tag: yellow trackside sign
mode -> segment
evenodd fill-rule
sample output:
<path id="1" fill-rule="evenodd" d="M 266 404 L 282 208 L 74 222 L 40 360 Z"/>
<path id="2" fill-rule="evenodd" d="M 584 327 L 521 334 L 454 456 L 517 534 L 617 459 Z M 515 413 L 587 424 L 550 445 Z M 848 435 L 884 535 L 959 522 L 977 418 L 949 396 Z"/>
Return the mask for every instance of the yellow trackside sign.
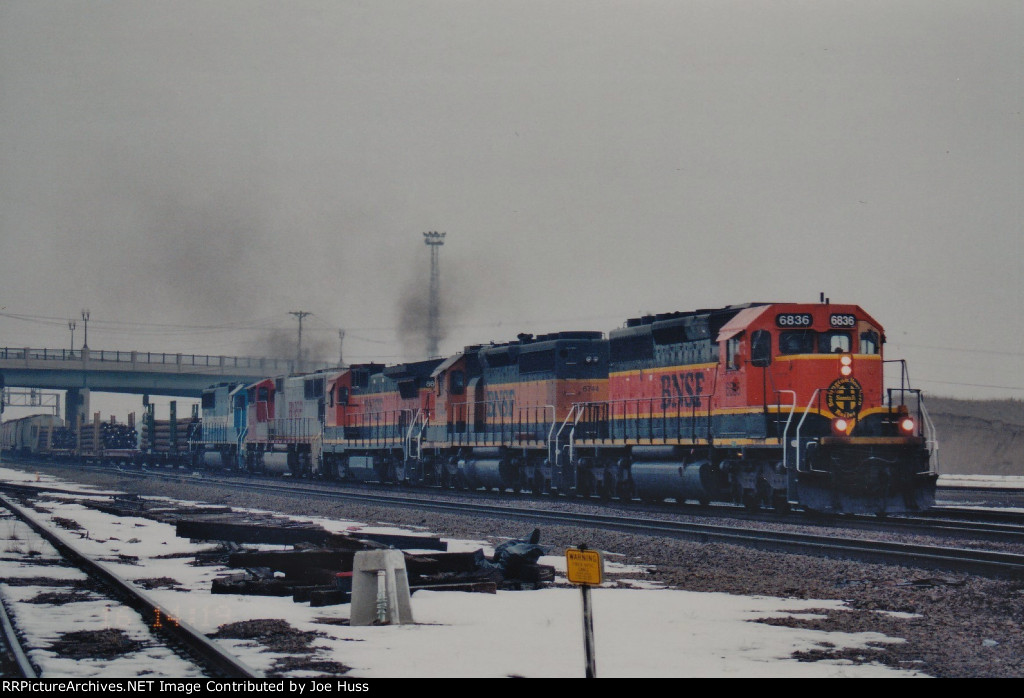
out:
<path id="1" fill-rule="evenodd" d="M 603 582 L 603 561 L 599 551 L 570 548 L 566 550 L 567 568 L 567 577 L 570 583 L 579 585 L 598 586 Z"/>

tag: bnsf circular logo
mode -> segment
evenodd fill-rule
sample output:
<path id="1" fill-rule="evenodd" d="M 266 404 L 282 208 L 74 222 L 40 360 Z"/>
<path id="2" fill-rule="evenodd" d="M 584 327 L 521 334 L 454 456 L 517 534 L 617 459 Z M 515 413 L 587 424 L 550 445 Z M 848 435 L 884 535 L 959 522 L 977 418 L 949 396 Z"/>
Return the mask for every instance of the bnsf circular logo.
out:
<path id="1" fill-rule="evenodd" d="M 826 400 L 828 408 L 839 417 L 850 418 L 855 417 L 859 412 L 863 404 L 863 389 L 857 380 L 851 377 L 844 377 L 836 380 L 828 387 L 826 394 Z"/>

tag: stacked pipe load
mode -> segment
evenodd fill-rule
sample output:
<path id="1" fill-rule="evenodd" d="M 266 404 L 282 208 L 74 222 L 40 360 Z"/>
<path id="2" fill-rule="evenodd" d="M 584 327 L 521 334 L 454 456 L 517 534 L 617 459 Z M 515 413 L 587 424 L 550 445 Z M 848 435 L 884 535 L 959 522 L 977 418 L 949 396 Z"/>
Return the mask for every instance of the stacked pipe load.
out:
<path id="1" fill-rule="evenodd" d="M 98 450 L 100 426 L 99 415 L 98 412 L 91 423 L 83 420 L 79 422 L 78 433 L 78 452 L 80 456 L 99 456 Z"/>
<path id="2" fill-rule="evenodd" d="M 50 440 L 50 451 L 71 451 L 75 449 L 77 444 L 76 433 L 72 428 L 59 426 L 53 428 Z"/>
<path id="3" fill-rule="evenodd" d="M 103 448 L 109 450 L 131 450 L 137 447 L 138 439 L 138 435 L 135 427 L 129 424 L 119 424 L 112 421 L 111 422 L 102 424 L 100 431 Z"/>
<path id="4" fill-rule="evenodd" d="M 157 452 L 176 452 L 186 450 L 191 432 L 194 428 L 190 422 L 180 422 L 174 423 L 168 420 L 153 420 L 144 422 L 143 441 L 145 447 Z"/>

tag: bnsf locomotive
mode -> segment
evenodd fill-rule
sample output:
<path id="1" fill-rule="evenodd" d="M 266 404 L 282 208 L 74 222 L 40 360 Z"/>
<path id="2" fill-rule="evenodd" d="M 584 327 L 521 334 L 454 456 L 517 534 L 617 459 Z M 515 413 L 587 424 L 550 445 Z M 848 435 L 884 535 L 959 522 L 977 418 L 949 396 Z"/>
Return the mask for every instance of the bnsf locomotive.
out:
<path id="1" fill-rule="evenodd" d="M 203 435 L 198 456 L 215 463 L 258 471 L 273 467 L 324 478 L 656 500 L 732 501 L 752 507 L 786 508 L 795 504 L 812 511 L 885 513 L 926 509 L 933 504 L 937 472 L 935 436 L 919 393 L 909 387 L 903 363 L 883 361 L 883 327 L 857 305 L 757 303 L 635 318 L 609 333 L 573 331 L 538 336 L 521 335 L 512 343 L 471 346 L 451 357 L 390 366 L 371 363 L 307 375 L 270 378 L 249 386 L 216 386 L 203 397 Z M 900 386 L 885 389 L 882 368 L 890 363 L 899 370 Z"/>

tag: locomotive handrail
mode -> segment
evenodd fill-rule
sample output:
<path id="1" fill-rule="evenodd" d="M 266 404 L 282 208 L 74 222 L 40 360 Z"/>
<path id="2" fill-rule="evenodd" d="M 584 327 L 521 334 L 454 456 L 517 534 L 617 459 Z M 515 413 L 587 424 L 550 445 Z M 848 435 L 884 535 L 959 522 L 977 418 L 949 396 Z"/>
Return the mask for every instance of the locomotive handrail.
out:
<path id="1" fill-rule="evenodd" d="M 557 411 L 554 405 L 544 405 L 543 408 L 551 410 L 551 425 L 548 431 L 548 436 L 547 440 L 548 446 L 549 463 L 551 463 L 556 449 L 555 445 L 553 441 L 554 430 L 556 423 Z"/>
<path id="2" fill-rule="evenodd" d="M 576 428 L 583 415 L 583 410 L 581 409 L 577 411 L 577 415 L 570 430 L 568 438 L 569 452 L 569 462 L 570 464 L 574 461 L 575 434 Z"/>
<path id="3" fill-rule="evenodd" d="M 938 473 L 939 469 L 938 456 L 939 444 L 938 446 L 937 432 L 930 416 L 924 404 L 923 400 L 919 395 L 919 408 L 922 418 L 922 429 L 925 440 L 925 444 L 930 456 L 928 474 Z"/>
<path id="4" fill-rule="evenodd" d="M 412 415 L 410 418 L 410 424 L 406 434 L 405 449 L 405 456 L 409 459 L 413 438 L 413 433 L 416 429 L 417 425 L 423 422 L 415 437 L 416 445 L 416 457 L 419 458 L 421 454 L 423 430 L 426 426 L 427 422 L 427 414 L 420 407 L 413 415 L 411 409 L 407 411 Z"/>
<path id="5" fill-rule="evenodd" d="M 788 445 L 786 441 L 788 430 L 796 408 L 797 394 L 795 390 L 782 389 L 774 391 L 779 394 L 786 393 L 792 395 L 792 403 L 790 409 L 782 435 L 783 457 L 783 469 L 787 470 L 788 463 L 787 459 L 788 451 Z M 776 408 L 782 407 L 782 404 L 777 404 Z"/>
<path id="6" fill-rule="evenodd" d="M 555 459 L 557 459 L 560 449 L 559 447 L 560 439 L 562 433 L 568 424 L 574 413 L 578 411 L 582 414 L 582 410 L 577 409 L 578 405 L 574 404 L 570 409 L 562 423 L 556 435 L 555 434 L 554 453 Z M 554 459 L 550 464 L 555 465 Z"/>
<path id="7" fill-rule="evenodd" d="M 906 393 L 912 393 L 916 395 L 918 416 L 922 434 L 925 441 L 925 446 L 929 454 L 929 462 L 927 474 L 937 473 L 939 468 L 938 461 L 938 446 L 937 432 L 933 422 L 925 406 L 921 390 L 912 388 L 910 384 L 909 372 L 905 359 L 896 359 L 892 360 L 884 360 L 883 363 L 899 363 L 901 368 L 900 379 L 900 388 L 887 388 L 886 395 L 890 412 L 893 408 L 893 394 L 898 391 L 900 395 L 900 405 L 906 405 Z"/>
<path id="8" fill-rule="evenodd" d="M 512 441 L 521 440 L 524 427 L 531 427 L 533 441 L 550 441 L 550 434 L 556 422 L 556 415 L 552 413 L 550 425 L 547 430 L 548 437 L 544 436 L 544 427 L 548 422 L 546 416 L 538 417 L 538 411 L 556 410 L 553 405 L 517 405 L 514 400 L 503 399 L 456 404 L 451 407 L 447 421 L 448 434 L 455 444 L 464 445 L 487 443 L 496 436 L 499 441 Z M 485 418 L 486 427 L 493 427 L 495 431 L 489 429 L 481 430 L 479 424 L 474 423 L 474 429 L 470 431 L 468 417 L 471 409 L 475 410 L 481 406 L 494 408 Z M 456 427 L 461 424 L 463 428 L 460 432 Z M 459 419 L 460 413 L 464 419 Z"/>
<path id="9" fill-rule="evenodd" d="M 672 439 L 684 439 L 683 416 L 684 401 L 688 400 L 689 437 L 692 441 L 697 442 L 698 408 L 703 409 L 704 399 L 710 405 L 712 394 L 703 392 L 696 395 L 671 398 L 673 405 L 664 406 L 665 397 L 637 397 L 591 402 L 573 403 L 584 415 L 586 410 L 597 412 L 597 408 L 606 407 L 604 419 L 608 433 L 604 436 L 592 435 L 593 439 L 613 439 L 620 435 L 614 425 L 617 418 L 621 416 L 621 435 L 623 439 L 634 438 L 638 440 L 644 439 L 653 444 L 657 438 L 665 443 Z M 646 427 L 641 428 L 641 405 L 647 405 Z M 654 417 L 654 409 L 657 401 L 663 401 L 661 417 Z M 655 435 L 655 421 L 661 424 L 661 437 Z M 674 434 L 670 435 L 669 424 L 674 421 Z M 708 425 L 710 429 L 710 417 L 707 417 Z M 705 418 L 702 410 L 700 417 Z"/>
<path id="10" fill-rule="evenodd" d="M 811 469 L 805 471 L 801 469 L 800 452 L 800 432 L 804 422 L 811 411 L 811 407 L 817 398 L 821 388 L 816 388 L 813 393 L 801 418 L 797 426 L 795 437 L 796 443 L 796 451 L 795 456 L 797 472 L 810 472 Z"/>

